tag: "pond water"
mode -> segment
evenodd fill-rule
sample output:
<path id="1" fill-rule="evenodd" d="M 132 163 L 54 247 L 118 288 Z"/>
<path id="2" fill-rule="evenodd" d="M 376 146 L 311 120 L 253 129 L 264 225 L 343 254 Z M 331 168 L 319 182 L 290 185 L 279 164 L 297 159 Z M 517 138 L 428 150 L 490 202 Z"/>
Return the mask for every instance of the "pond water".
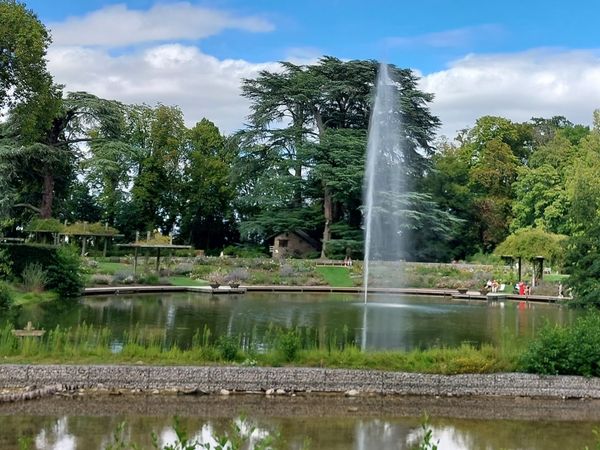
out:
<path id="1" fill-rule="evenodd" d="M 194 334 L 208 328 L 213 336 L 236 334 L 252 335 L 254 342 L 259 344 L 269 327 L 307 327 L 320 337 L 326 334 L 342 337 L 365 349 L 397 349 L 408 350 L 442 345 L 453 347 L 465 342 L 474 344 L 497 343 L 507 336 L 530 337 L 545 323 L 570 324 L 579 312 L 551 305 L 510 302 L 462 301 L 444 297 L 372 295 L 365 309 L 360 294 L 333 293 L 250 293 L 235 295 L 214 295 L 203 293 L 162 293 L 147 295 L 125 295 L 83 298 L 78 304 L 70 306 L 52 304 L 23 307 L 16 320 L 18 328 L 30 321 L 37 327 L 50 329 L 58 325 L 62 327 L 74 326 L 84 323 L 111 328 L 117 342 L 124 332 L 137 326 L 162 337 L 168 343 L 176 342 L 184 348 L 190 344 Z"/>
<path id="2" fill-rule="evenodd" d="M 191 438 L 203 443 L 214 443 L 215 436 L 222 436 L 235 420 L 245 432 L 254 426 L 254 439 L 268 435 L 277 436 L 286 443 L 275 448 L 300 449 L 308 441 L 308 449 L 409 449 L 418 444 L 422 436 L 423 413 L 428 412 L 434 442 L 439 441 L 439 450 L 486 450 L 505 449 L 554 450 L 595 448 L 593 430 L 600 425 L 598 401 L 548 401 L 524 399 L 447 399 L 382 397 L 362 398 L 313 398 L 291 397 L 267 398 L 263 396 L 219 397 L 172 397 L 164 399 L 158 396 L 104 397 L 99 398 L 55 398 L 22 404 L 0 405 L 0 449 L 17 449 L 19 437 L 29 437 L 32 449 L 47 450 L 104 449 L 120 423 L 125 422 L 124 433 L 129 442 L 135 442 L 142 448 L 151 448 L 151 433 L 155 432 L 161 445 L 174 443 L 173 419 L 176 414 Z M 246 413 L 242 423 L 240 413 Z"/>

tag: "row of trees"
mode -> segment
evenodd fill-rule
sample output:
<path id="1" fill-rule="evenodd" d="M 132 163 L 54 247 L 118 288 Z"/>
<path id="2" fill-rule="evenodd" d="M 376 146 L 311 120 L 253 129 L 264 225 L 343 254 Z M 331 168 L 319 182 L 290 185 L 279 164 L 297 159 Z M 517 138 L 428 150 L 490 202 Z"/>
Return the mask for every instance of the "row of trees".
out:
<path id="1" fill-rule="evenodd" d="M 0 211 L 7 229 L 22 225 L 35 216 L 72 221 L 104 221 L 132 237 L 135 231 L 159 230 L 174 233 L 179 241 L 209 250 L 240 242 L 261 243 L 276 232 L 300 229 L 323 242 L 322 256 L 338 257 L 350 250 L 358 257 L 362 247 L 362 191 L 365 151 L 378 62 L 325 57 L 311 65 L 282 64 L 277 72 L 262 71 L 255 79 L 242 80 L 242 93 L 252 104 L 247 127 L 226 137 L 206 118 L 189 129 L 179 108 L 174 106 L 126 105 L 82 92 L 64 93 L 47 71 L 44 58 L 51 37 L 32 11 L 12 0 L 0 0 L 0 109 L 9 112 L 0 124 Z M 600 203 L 600 117 L 596 116 L 592 128 L 571 123 L 565 117 L 535 118 L 520 124 L 501 117 L 484 116 L 452 141 L 434 141 L 440 121 L 428 110 L 434 96 L 418 89 L 418 78 L 409 70 L 391 66 L 390 75 L 401 95 L 396 109 L 403 124 L 401 167 L 414 192 L 408 194 L 411 222 L 405 225 L 414 232 L 406 257 L 415 260 L 449 261 L 492 251 L 511 234 L 529 228 L 571 237 L 567 245 L 573 266 L 583 263 L 582 251 L 591 252 Z"/>
<path id="2" fill-rule="evenodd" d="M 6 67 L 16 69 L 2 74 L 0 105 L 9 109 L 8 117 L 0 126 L 0 169 L 3 173 L 1 203 L 5 214 L 14 218 L 16 227 L 35 215 L 63 220 L 102 220 L 126 233 L 158 229 L 165 233 L 175 232 L 179 239 L 201 248 L 218 248 L 231 241 L 262 242 L 266 236 L 285 230 L 302 229 L 323 241 L 323 255 L 361 249 L 361 203 L 366 137 L 378 64 L 374 61 L 343 61 L 329 56 L 315 64 L 306 66 L 283 63 L 279 72 L 263 72 L 255 79 L 243 81 L 242 94 L 251 101 L 252 111 L 247 128 L 227 138 L 206 118 L 188 130 L 180 109 L 171 106 L 125 105 L 84 92 L 64 93 L 46 70 L 43 58 L 51 38 L 34 14 L 16 1 L 0 1 L 2 22 L 14 24 L 2 34 L 2 55 L 8 59 Z M 427 109 L 432 96 L 417 89 L 417 78 L 410 70 L 393 67 L 390 74 L 403 96 L 398 108 L 406 126 L 404 147 L 405 171 L 415 180 L 424 175 L 433 152 L 432 140 L 439 121 Z M 34 62 L 21 56 L 34 47 Z"/>

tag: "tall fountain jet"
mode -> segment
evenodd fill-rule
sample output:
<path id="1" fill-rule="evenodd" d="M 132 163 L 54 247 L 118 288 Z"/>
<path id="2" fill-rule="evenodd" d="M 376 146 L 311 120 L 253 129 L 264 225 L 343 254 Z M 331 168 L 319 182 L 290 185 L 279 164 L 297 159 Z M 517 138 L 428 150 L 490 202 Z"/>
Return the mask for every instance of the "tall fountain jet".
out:
<path id="1" fill-rule="evenodd" d="M 363 188 L 365 241 L 364 256 L 364 300 L 366 305 L 369 287 L 381 285 L 400 285 L 398 278 L 402 276 L 398 263 L 405 258 L 406 221 L 406 195 L 407 190 L 404 159 L 402 148 L 405 137 L 401 117 L 399 84 L 390 77 L 388 65 L 382 63 L 379 68 L 376 89 L 376 95 L 369 125 L 366 168 Z"/>

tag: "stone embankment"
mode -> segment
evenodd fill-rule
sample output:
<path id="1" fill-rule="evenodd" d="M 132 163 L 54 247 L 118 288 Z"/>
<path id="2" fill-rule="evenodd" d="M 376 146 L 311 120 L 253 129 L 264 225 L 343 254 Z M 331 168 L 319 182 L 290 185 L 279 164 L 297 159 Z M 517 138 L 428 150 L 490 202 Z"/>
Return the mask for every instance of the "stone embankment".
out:
<path id="1" fill-rule="evenodd" d="M 479 375 L 436 375 L 395 372 L 310 368 L 264 368 L 254 367 L 107 365 L 0 365 L 0 402 L 38 398 L 45 395 L 80 389 L 110 392 L 177 392 L 191 394 L 267 393 L 278 394 L 291 394 L 299 392 L 332 393 L 351 395 L 379 394 L 384 395 L 455 396 L 528 397 L 558 398 L 600 398 L 600 378 L 590 378 L 571 376 L 541 376 L 528 374 L 506 373 Z"/>

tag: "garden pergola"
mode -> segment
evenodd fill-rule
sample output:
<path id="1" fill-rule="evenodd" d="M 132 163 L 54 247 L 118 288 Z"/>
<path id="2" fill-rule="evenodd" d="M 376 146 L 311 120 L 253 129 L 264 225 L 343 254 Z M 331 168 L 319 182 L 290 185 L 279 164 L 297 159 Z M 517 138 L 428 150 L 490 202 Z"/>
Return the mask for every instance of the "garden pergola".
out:
<path id="1" fill-rule="evenodd" d="M 89 238 L 103 238 L 104 242 L 103 251 L 103 256 L 106 257 L 107 253 L 108 241 L 116 237 L 123 237 L 123 234 L 107 233 L 90 232 L 82 231 L 71 232 L 67 231 L 68 232 L 59 233 L 58 236 L 69 236 L 78 237 L 82 238 L 82 243 L 81 256 L 85 256 L 87 249 L 87 243 Z"/>
<path id="2" fill-rule="evenodd" d="M 541 281 L 543 277 L 544 256 L 536 256 L 528 258 L 531 262 L 533 267 L 533 274 L 532 285 L 535 287 L 537 281 Z M 519 255 L 515 256 L 511 255 L 503 255 L 500 257 L 511 264 L 516 258 L 518 269 L 518 281 L 520 281 L 522 276 L 522 262 L 523 256 Z"/>
<path id="3" fill-rule="evenodd" d="M 161 250 L 170 250 L 170 251 L 178 249 L 189 249 L 193 248 L 189 245 L 175 245 L 171 243 L 158 243 L 139 241 L 134 242 L 136 243 L 124 244 L 117 244 L 118 247 L 127 248 L 134 248 L 134 263 L 133 268 L 134 276 L 137 272 L 138 259 L 139 249 L 147 249 L 156 250 L 156 270 L 158 273 L 160 266 Z"/>

